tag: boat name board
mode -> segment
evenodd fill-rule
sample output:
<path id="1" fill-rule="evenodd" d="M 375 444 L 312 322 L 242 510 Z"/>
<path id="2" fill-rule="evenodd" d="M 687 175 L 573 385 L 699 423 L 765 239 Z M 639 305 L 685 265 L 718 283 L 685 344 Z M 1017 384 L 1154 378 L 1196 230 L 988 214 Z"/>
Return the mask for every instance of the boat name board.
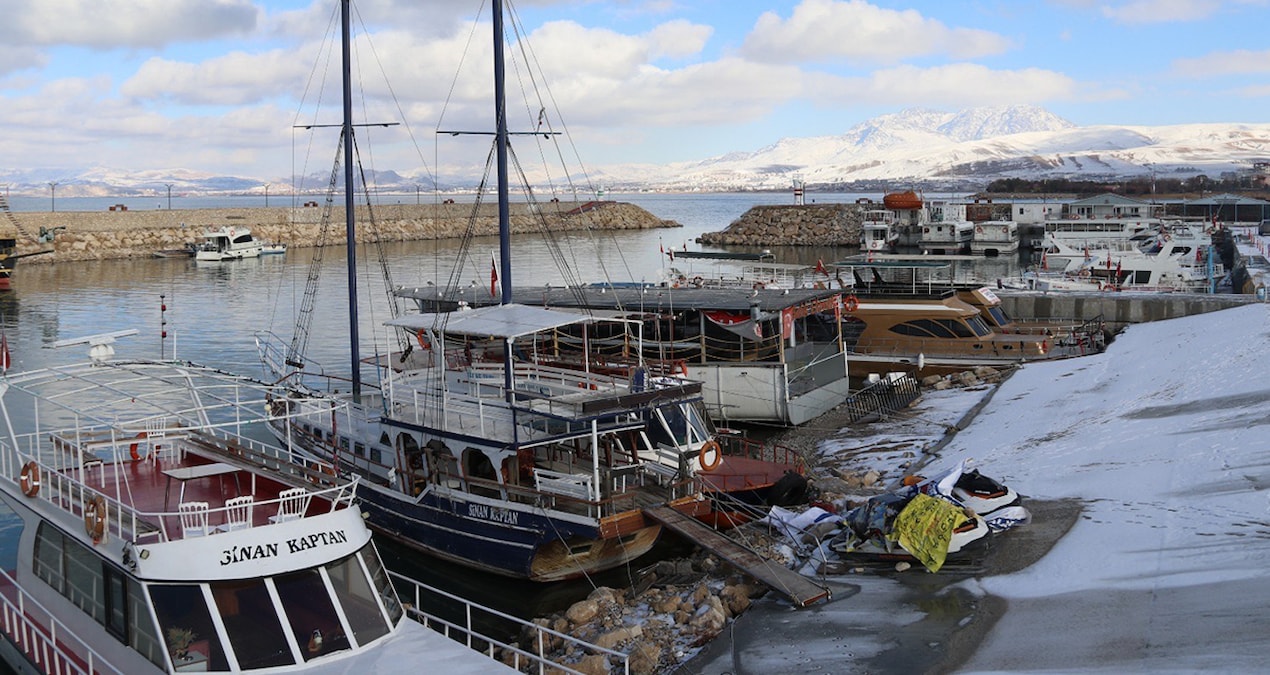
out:
<path id="1" fill-rule="evenodd" d="M 222 550 L 220 565 L 223 566 L 278 556 L 281 550 L 279 542 L 242 546 L 236 546 Z M 348 543 L 348 537 L 342 529 L 333 531 L 313 533 L 306 536 L 285 540 L 281 543 L 286 545 L 288 554 L 296 554 L 315 548 Z"/>
<path id="2" fill-rule="evenodd" d="M 517 526 L 519 513 L 509 509 L 492 507 L 484 504 L 468 504 L 468 514 L 470 517 Z"/>

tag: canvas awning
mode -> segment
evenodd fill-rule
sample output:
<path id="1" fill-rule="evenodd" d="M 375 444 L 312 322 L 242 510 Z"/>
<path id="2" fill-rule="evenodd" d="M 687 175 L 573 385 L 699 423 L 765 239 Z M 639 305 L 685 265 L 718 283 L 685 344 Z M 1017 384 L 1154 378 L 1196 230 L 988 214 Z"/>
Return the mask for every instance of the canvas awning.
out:
<path id="1" fill-rule="evenodd" d="M 387 321 L 384 325 L 398 327 L 413 331 L 428 330 L 450 334 L 477 337 L 516 338 L 565 326 L 593 322 L 590 317 L 576 313 L 516 304 L 506 304 L 467 309 L 444 313 L 432 313 L 410 314 Z"/>

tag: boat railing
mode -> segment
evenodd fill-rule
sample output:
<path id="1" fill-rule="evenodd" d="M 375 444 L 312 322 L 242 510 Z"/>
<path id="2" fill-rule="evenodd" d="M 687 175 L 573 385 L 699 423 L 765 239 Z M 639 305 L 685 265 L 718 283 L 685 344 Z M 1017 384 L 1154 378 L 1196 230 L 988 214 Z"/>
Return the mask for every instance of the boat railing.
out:
<path id="1" fill-rule="evenodd" d="M 35 454 L 17 453 L 0 440 L 0 451 L 5 469 L 1 479 L 15 484 L 14 491 L 22 490 L 29 498 L 42 500 L 52 507 L 83 518 L 90 534 L 98 538 L 114 536 L 124 541 L 158 543 L 182 539 L 185 532 L 173 525 L 180 522 L 181 510 L 143 511 L 88 483 L 92 474 L 119 470 L 120 462 L 107 462 L 97 458 L 64 466 L 54 464 Z M 354 503 L 358 479 L 335 481 L 334 470 L 328 465 L 298 456 L 288 461 L 289 453 L 265 454 L 248 447 L 249 439 L 242 439 L 241 451 L 226 449 L 226 458 L 258 456 L 261 464 L 272 464 L 285 474 L 312 476 L 315 490 L 305 489 L 306 502 L 313 499 L 330 504 L 330 512 Z M 207 508 L 208 525 L 227 524 L 229 507 Z M 224 475 L 235 475 L 239 472 L 251 473 L 252 487 L 255 483 L 254 466 L 224 464 Z M 177 438 L 177 443 L 189 443 L 201 452 L 215 446 L 203 437 Z M 253 502 L 253 508 L 281 507 L 283 498 Z M 330 482 L 329 488 L 316 485 L 322 477 Z M 21 472 L 6 469 L 22 464 Z M 14 477 L 27 475 L 25 482 Z"/>
<path id="2" fill-rule="evenodd" d="M 627 654 L 591 643 L 571 635 L 475 603 L 469 600 L 389 570 L 388 574 L 399 594 L 406 602 L 406 610 L 409 617 L 454 640 L 497 659 L 523 672 L 561 672 L 579 675 L 583 673 L 547 655 L 556 646 L 563 645 L 562 654 L 602 655 L 608 659 L 608 672 L 630 674 L 629 658 Z M 518 626 L 516 634 L 529 637 L 533 648 L 527 648 L 482 634 L 475 626 L 494 622 Z M 457 621 L 444 619 L 424 609 L 434 604 L 461 608 L 462 619 Z"/>
<path id="3" fill-rule="evenodd" d="M 799 473 L 804 473 L 806 469 L 805 461 L 802 455 L 791 447 L 776 443 L 764 443 L 739 433 L 731 432 L 719 433 L 716 439 L 725 457 L 741 457 L 794 466 Z"/>
<path id="4" fill-rule="evenodd" d="M 113 665 L 90 645 L 79 637 L 50 610 L 25 591 L 7 571 L 0 569 L 0 582 L 5 588 L 0 594 L 0 612 L 3 616 L 3 630 L 12 646 L 34 665 L 37 671 L 46 673 L 94 675 L 100 673 L 124 673 L 121 669 Z"/>
<path id="5" fill-rule="evenodd" d="M 879 420 L 906 408 L 919 398 L 921 394 L 920 382 L 911 374 L 894 374 L 882 378 L 849 396 L 843 404 L 848 413 L 849 424 L 853 424 L 867 420 Z"/>

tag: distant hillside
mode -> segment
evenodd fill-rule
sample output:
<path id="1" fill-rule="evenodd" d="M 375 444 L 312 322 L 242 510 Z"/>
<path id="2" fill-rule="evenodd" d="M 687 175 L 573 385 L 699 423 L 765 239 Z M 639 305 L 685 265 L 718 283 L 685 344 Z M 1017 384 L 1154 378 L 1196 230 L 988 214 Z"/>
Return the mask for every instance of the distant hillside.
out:
<path id="1" fill-rule="evenodd" d="M 928 189 L 981 189 L 991 181 L 1003 178 L 1105 180 L 1151 175 L 1163 178 L 1189 178 L 1203 174 L 1215 178 L 1225 173 L 1251 170 L 1254 162 L 1270 160 L 1270 124 L 1197 124 L 1156 127 L 1112 126 L 1079 127 L 1035 105 L 974 108 L 953 112 L 911 109 L 867 120 L 836 136 L 786 138 L 753 151 L 740 150 L 702 160 L 664 165 L 619 165 L 590 168 L 589 177 L 610 191 L 667 190 L 735 191 L 787 189 L 796 178 L 805 182 L 809 189 L 882 190 L 900 185 Z M 270 182 L 276 195 L 288 191 L 292 179 L 216 175 L 181 169 L 140 172 L 93 167 L 79 170 L 12 171 L 0 176 L 16 192 L 45 191 L 48 181 L 59 181 L 58 196 L 164 195 L 169 183 L 176 194 L 260 194 Z M 429 179 L 387 170 L 369 176 L 383 193 L 412 193 L 431 184 Z M 329 177 L 310 176 L 305 184 L 323 185 Z M 470 184 L 448 186 L 459 189 L 474 188 L 480 177 L 473 177 Z"/>

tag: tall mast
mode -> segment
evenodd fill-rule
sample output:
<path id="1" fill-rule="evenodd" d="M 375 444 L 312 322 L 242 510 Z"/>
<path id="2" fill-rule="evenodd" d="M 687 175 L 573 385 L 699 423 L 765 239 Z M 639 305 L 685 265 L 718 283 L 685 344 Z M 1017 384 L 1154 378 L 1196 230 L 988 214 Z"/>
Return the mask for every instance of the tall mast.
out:
<path id="1" fill-rule="evenodd" d="M 353 143 L 351 68 L 350 0 L 341 0 L 342 48 L 343 112 L 342 136 L 344 141 L 344 153 L 347 271 L 352 397 L 355 402 L 360 401 L 361 386 L 358 325 L 356 273 L 356 241 L 353 160 Z"/>
<path id="2" fill-rule="evenodd" d="M 505 93 L 505 66 L 502 0 L 493 0 L 494 68 L 494 96 L 496 123 L 497 195 L 498 203 L 500 246 L 501 290 L 501 303 L 506 304 L 512 301 L 512 280 L 511 271 L 508 172 L 508 130 L 506 116 Z"/>

